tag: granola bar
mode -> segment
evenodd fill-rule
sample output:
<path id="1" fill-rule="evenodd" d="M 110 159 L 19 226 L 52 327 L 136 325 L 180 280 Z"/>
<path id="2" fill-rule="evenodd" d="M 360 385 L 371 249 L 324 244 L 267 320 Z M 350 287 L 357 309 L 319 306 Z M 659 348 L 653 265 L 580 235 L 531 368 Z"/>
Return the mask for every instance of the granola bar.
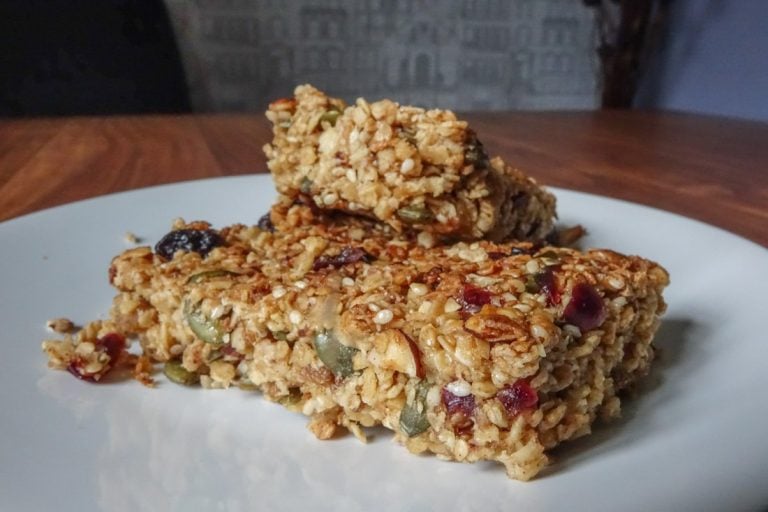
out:
<path id="1" fill-rule="evenodd" d="M 456 461 L 494 460 L 503 464 L 510 478 L 529 480 L 548 463 L 547 451 L 563 442 L 589 433 L 594 420 L 619 415 L 619 394 L 647 372 L 655 351 L 651 342 L 665 304 L 661 294 L 669 279 L 663 268 L 647 260 L 606 250 L 579 251 L 524 243 L 474 242 L 428 248 L 378 227 L 332 222 L 312 223 L 305 207 L 283 207 L 273 214 L 277 230 L 234 225 L 215 232 L 205 223 L 180 224 L 156 247 L 133 248 L 114 258 L 110 268 L 111 283 L 119 290 L 107 321 L 90 323 L 73 338 L 43 343 L 51 364 L 88 380 L 100 380 L 124 355 L 119 338 L 137 335 L 145 359 L 141 366 L 146 379 L 146 358 L 163 363 L 166 376 L 176 383 L 214 388 L 259 389 L 265 397 L 310 417 L 309 428 L 319 439 L 328 439 L 342 426 L 364 439 L 366 426 L 384 425 L 413 453 L 431 452 Z"/>
<path id="2" fill-rule="evenodd" d="M 432 233 L 444 239 L 534 240 L 543 238 L 552 230 L 555 213 L 555 198 L 531 179 L 499 158 L 490 159 L 473 131 L 450 111 L 421 109 L 385 100 L 369 103 L 362 98 L 348 108 L 342 100 L 329 97 L 308 84 L 296 88 L 294 97 L 272 102 L 266 115 L 273 124 L 274 139 L 264 149 L 278 192 L 293 198 L 305 194 L 320 208 L 369 216 L 386 223 L 399 232 L 414 230 Z"/>

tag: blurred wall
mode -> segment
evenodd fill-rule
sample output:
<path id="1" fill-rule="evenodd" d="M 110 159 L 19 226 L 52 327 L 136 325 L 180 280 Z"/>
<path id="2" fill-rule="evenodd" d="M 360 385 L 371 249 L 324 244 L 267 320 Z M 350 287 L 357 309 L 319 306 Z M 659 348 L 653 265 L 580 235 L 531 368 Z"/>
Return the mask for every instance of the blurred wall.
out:
<path id="1" fill-rule="evenodd" d="M 597 63 L 593 12 L 576 0 L 199 0 L 166 0 L 184 63 L 192 103 L 196 110 L 263 110 L 270 100 L 290 95 L 295 85 L 308 82 L 350 101 L 361 95 L 373 99 L 389 97 L 404 103 L 459 109 L 589 109 L 597 107 Z"/>
<path id="2" fill-rule="evenodd" d="M 641 107 L 681 110 L 768 121 L 768 0 L 674 0 L 664 46 L 641 87 L 636 104 Z"/>
<path id="3" fill-rule="evenodd" d="M 92 114 L 181 112 L 190 110 L 183 70 L 166 9 L 162 0 L 0 0 L 0 117 L 46 116 Z"/>

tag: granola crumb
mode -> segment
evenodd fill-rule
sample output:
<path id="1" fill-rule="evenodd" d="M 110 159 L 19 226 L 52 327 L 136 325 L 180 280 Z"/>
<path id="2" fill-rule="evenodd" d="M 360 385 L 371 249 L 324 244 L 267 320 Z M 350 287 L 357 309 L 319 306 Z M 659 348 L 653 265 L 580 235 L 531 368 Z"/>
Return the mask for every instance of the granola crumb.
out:
<path id="1" fill-rule="evenodd" d="M 127 244 L 132 245 L 136 245 L 140 243 L 141 242 L 141 238 L 129 231 L 124 234 L 124 240 Z"/>
<path id="2" fill-rule="evenodd" d="M 155 371 L 151 358 L 145 355 L 140 355 L 136 361 L 133 370 L 133 378 L 145 386 L 152 388 L 154 388 L 156 383 L 152 375 Z"/>
<path id="3" fill-rule="evenodd" d="M 75 325 L 70 319 L 63 317 L 58 318 L 50 319 L 46 322 L 47 329 L 53 332 L 61 334 L 65 334 L 72 333 L 75 329 Z"/>

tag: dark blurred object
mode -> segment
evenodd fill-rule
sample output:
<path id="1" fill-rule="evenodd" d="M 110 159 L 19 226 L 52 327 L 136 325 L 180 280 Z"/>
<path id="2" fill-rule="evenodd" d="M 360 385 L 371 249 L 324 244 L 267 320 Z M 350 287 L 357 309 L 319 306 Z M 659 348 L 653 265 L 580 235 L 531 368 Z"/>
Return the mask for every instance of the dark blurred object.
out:
<path id="1" fill-rule="evenodd" d="M 668 17 L 669 7 L 674 0 L 583 0 L 585 5 L 596 10 L 600 41 L 598 52 L 602 66 L 602 95 L 601 104 L 603 108 L 632 108 L 638 85 L 651 57 L 657 49 L 664 25 Z"/>
<path id="2" fill-rule="evenodd" d="M 0 116 L 57 116 L 61 115 L 178 112 L 191 110 L 181 62 L 167 13 L 162 0 L 5 0 L 0 5 Z"/>

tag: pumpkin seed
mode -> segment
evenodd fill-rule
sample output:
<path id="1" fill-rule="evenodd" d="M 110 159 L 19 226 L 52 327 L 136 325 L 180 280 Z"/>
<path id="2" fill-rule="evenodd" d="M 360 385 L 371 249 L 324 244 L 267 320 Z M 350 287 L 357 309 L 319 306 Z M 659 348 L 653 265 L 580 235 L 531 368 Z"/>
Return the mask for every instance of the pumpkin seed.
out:
<path id="1" fill-rule="evenodd" d="M 419 435 L 429 428 L 430 425 L 426 415 L 427 407 L 426 400 L 430 385 L 426 380 L 421 380 L 416 385 L 412 401 L 407 401 L 400 414 L 399 423 L 401 430 L 409 437 L 413 437 Z"/>
<path id="2" fill-rule="evenodd" d="M 319 358 L 332 372 L 336 376 L 342 378 L 346 378 L 354 373 L 353 360 L 354 355 L 358 352 L 358 349 L 341 344 L 333 333 L 327 329 L 323 329 L 315 334 L 314 339 L 314 346 Z"/>

